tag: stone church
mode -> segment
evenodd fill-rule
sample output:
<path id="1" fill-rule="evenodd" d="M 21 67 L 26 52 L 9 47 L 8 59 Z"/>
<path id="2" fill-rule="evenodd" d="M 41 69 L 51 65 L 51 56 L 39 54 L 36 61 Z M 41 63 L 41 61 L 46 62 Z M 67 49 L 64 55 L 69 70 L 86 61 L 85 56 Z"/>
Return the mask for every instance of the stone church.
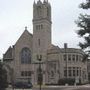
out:
<path id="1" fill-rule="evenodd" d="M 3 56 L 3 61 L 7 70 L 8 80 L 9 83 L 22 82 L 26 82 L 30 81 L 33 85 L 35 85 L 39 84 L 39 64 L 41 64 L 41 70 L 42 84 L 57 84 L 59 79 L 66 78 L 64 77 L 71 78 L 76 78 L 80 79 L 82 83 L 84 83 L 88 81 L 87 72 L 87 62 L 83 62 L 83 57 L 85 53 L 81 50 L 76 48 L 68 48 L 67 44 L 64 45 L 64 48 L 61 48 L 58 46 L 53 45 L 51 41 L 52 41 L 51 37 L 52 27 L 51 10 L 51 6 L 48 0 L 44 0 L 43 2 L 39 0 L 38 1 L 33 3 L 33 21 L 32 19 L 33 25 L 33 34 L 30 33 L 27 29 L 27 27 L 25 27 L 25 31 L 23 33 L 13 46 L 10 46 Z M 40 60 L 42 61 L 39 61 Z"/>

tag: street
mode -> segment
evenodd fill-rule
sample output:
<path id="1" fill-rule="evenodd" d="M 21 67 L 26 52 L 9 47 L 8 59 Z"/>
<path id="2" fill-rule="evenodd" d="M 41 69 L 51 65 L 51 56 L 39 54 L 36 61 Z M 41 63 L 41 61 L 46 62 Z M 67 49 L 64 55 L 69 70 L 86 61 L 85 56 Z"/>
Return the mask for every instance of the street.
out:
<path id="1" fill-rule="evenodd" d="M 44 86 L 40 89 L 43 90 L 90 90 L 90 86 L 89 85 L 86 85 L 82 86 L 50 86 L 46 87 L 48 86 Z M 39 90 L 39 87 L 34 87 L 31 89 L 13 89 L 9 88 L 5 90 Z"/>
<path id="2" fill-rule="evenodd" d="M 81 86 L 54 86 L 42 87 L 42 90 L 51 90 L 49 89 L 54 90 L 90 90 L 90 85 L 83 85 Z M 39 90 L 39 86 L 38 88 L 33 88 L 33 90 Z"/>
<path id="3" fill-rule="evenodd" d="M 16 89 L 8 88 L 5 90 L 33 90 L 31 89 Z"/>

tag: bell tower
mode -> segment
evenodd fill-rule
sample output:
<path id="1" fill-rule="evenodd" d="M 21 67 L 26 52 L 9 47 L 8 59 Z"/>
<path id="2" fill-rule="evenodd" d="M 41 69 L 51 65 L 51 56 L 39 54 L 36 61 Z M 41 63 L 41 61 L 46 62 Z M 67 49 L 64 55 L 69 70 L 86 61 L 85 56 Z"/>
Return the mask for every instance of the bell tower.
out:
<path id="1" fill-rule="evenodd" d="M 51 23 L 52 25 L 51 18 L 51 6 L 49 2 L 47 1 L 49 0 L 44 0 L 43 2 L 40 0 L 37 1 L 36 3 L 34 0 L 33 9 L 33 60 L 37 60 L 37 56 L 36 58 L 37 55 L 42 55 L 42 61 L 46 60 L 46 52 L 49 46 L 50 44 L 51 46 Z"/>

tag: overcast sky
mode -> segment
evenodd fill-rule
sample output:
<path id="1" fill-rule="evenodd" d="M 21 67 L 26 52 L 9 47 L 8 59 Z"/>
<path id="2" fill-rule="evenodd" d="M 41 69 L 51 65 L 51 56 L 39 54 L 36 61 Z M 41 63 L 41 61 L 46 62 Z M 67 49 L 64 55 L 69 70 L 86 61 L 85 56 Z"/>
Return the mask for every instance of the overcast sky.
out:
<path id="1" fill-rule="evenodd" d="M 2 58 L 3 53 L 7 50 L 10 45 L 14 45 L 20 36 L 23 32 L 26 25 L 28 27 L 28 31 L 32 33 L 33 33 L 32 27 L 33 5 L 34 0 L 0 0 L 0 57 Z M 68 47 L 74 48 L 78 48 L 78 43 L 81 39 L 80 40 L 76 33 L 77 27 L 74 21 L 78 19 L 79 13 L 82 13 L 83 11 L 82 9 L 78 8 L 79 4 L 86 0 L 47 0 L 51 3 L 52 9 L 52 43 L 56 45 L 58 45 L 62 48 L 64 43 L 68 43 Z"/>

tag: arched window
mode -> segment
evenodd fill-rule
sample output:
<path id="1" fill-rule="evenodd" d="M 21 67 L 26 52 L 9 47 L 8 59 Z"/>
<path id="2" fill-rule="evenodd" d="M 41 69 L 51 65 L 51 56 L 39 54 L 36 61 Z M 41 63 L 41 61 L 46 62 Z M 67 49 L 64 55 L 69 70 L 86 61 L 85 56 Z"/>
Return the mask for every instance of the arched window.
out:
<path id="1" fill-rule="evenodd" d="M 21 52 L 20 57 L 21 55 L 21 63 L 23 64 L 27 64 L 31 63 L 31 50 L 30 52 L 29 48 L 26 47 L 22 49 Z"/>
<path id="2" fill-rule="evenodd" d="M 49 8 L 47 6 L 47 18 L 49 15 Z"/>
<path id="3" fill-rule="evenodd" d="M 38 6 L 37 9 L 38 16 L 40 17 L 42 13 L 42 9 L 41 6 Z"/>

